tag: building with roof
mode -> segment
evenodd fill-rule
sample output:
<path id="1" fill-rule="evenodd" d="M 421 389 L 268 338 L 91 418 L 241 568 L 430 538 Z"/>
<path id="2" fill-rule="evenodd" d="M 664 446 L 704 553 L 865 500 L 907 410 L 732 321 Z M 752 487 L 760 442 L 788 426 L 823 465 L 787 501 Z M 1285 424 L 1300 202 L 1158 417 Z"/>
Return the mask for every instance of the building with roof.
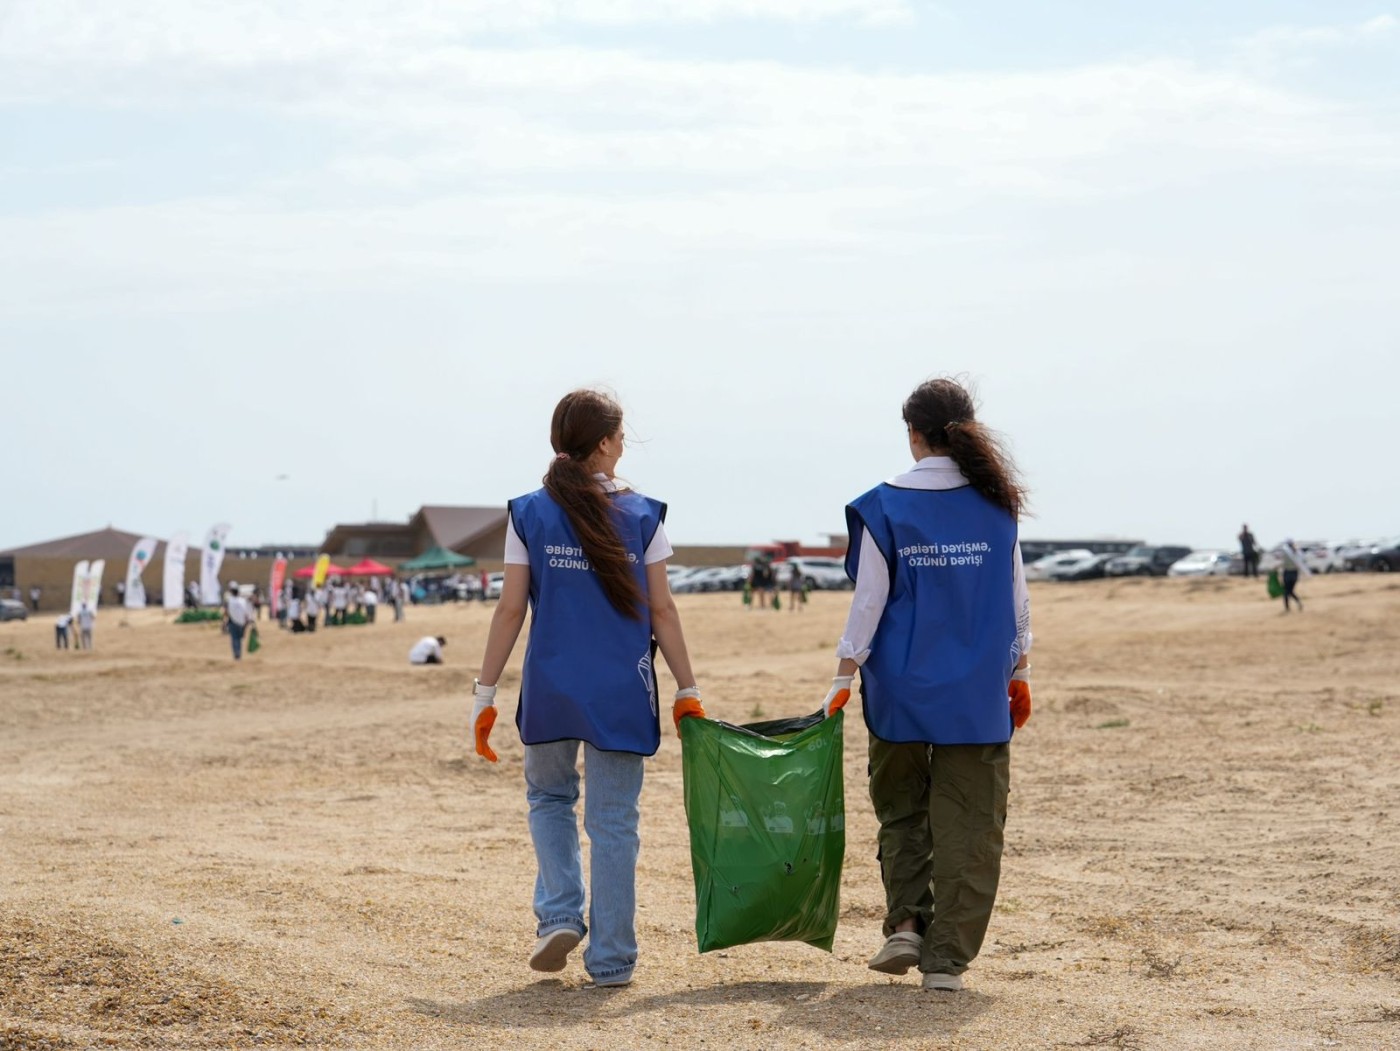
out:
<path id="1" fill-rule="evenodd" d="M 479 507 L 440 505 L 424 505 L 404 523 L 379 522 L 337 525 L 328 532 L 320 547 L 322 552 L 341 558 L 408 559 L 436 546 L 484 561 L 499 561 L 504 549 L 507 511 L 505 507 Z"/>

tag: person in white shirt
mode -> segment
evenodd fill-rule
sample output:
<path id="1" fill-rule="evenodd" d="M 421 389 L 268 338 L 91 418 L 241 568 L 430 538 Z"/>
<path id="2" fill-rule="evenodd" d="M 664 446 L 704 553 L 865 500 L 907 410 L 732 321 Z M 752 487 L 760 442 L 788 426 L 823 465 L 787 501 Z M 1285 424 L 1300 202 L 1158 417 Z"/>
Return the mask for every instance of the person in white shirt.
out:
<path id="1" fill-rule="evenodd" d="M 427 636 L 418 641 L 410 650 L 409 659 L 410 663 L 415 665 L 438 664 L 443 664 L 443 647 L 446 643 L 445 637 L 439 636 L 435 637 Z"/>
<path id="2" fill-rule="evenodd" d="M 327 623 L 344 624 L 346 618 L 349 596 L 349 589 L 345 584 L 338 582 L 330 588 L 330 614 Z"/>
<path id="3" fill-rule="evenodd" d="M 69 649 L 69 628 L 73 619 L 71 613 L 65 612 L 57 617 L 55 623 L 55 640 L 57 649 Z"/>
<path id="4" fill-rule="evenodd" d="M 95 613 L 91 607 L 84 603 L 80 608 L 76 618 L 79 630 L 79 648 L 92 651 L 93 645 L 93 629 L 95 622 Z"/>
<path id="5" fill-rule="evenodd" d="M 314 589 L 308 589 L 304 600 L 304 610 L 306 617 L 306 631 L 311 632 L 316 631 L 317 619 L 322 607 L 321 592 Z"/>
<path id="6" fill-rule="evenodd" d="M 240 594 L 236 584 L 232 584 L 225 606 L 225 619 L 234 661 L 241 660 L 244 635 L 254 618 L 254 612 L 252 604 Z"/>
<path id="7" fill-rule="evenodd" d="M 371 624 L 375 622 L 378 600 L 378 596 L 373 587 L 367 587 L 364 591 L 361 600 L 367 622 Z"/>

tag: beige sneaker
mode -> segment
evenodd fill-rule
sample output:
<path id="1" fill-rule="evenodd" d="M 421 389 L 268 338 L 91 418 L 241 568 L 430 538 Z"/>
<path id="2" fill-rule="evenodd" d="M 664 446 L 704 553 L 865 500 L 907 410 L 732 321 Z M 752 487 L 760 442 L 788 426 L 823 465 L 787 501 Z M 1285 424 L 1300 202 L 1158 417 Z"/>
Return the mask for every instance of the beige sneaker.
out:
<path id="1" fill-rule="evenodd" d="M 877 953 L 869 960 L 868 969 L 887 974 L 903 975 L 912 967 L 917 965 L 920 959 L 923 937 L 915 932 L 909 931 L 892 934 Z"/>
<path id="2" fill-rule="evenodd" d="M 922 989 L 950 992 L 957 992 L 963 989 L 962 976 L 944 973 L 927 973 L 923 975 L 922 984 Z"/>
<path id="3" fill-rule="evenodd" d="M 568 955 L 581 941 L 581 934 L 571 928 L 559 927 L 539 938 L 529 960 L 530 969 L 545 972 L 556 972 L 565 969 Z"/>

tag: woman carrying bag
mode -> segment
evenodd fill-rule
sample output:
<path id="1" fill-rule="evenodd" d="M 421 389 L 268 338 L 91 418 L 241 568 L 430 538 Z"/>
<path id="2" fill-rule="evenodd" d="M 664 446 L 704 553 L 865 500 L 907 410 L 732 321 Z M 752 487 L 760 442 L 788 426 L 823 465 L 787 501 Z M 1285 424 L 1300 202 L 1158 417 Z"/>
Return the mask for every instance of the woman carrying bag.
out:
<path id="1" fill-rule="evenodd" d="M 588 935 L 583 964 L 596 987 L 620 987 L 630 984 L 637 959 L 635 928 L 635 873 L 639 847 L 638 822 L 644 758 L 658 751 L 660 734 L 653 656 L 658 646 L 678 684 L 672 719 L 704 714 L 666 574 L 666 559 L 673 553 L 663 527 L 666 505 L 621 486 L 614 473 L 624 446 L 621 409 L 613 399 L 594 390 L 568 393 L 554 409 L 550 437 L 555 454 L 540 489 L 510 501 L 502 594 L 492 619 L 475 693 L 472 718 L 478 754 L 495 763 L 489 736 L 496 717 L 496 686 L 522 627 L 528 605 L 532 615 L 516 721 L 523 744 L 530 831 L 538 863 L 534 900 L 537 940 L 528 964 L 540 972 L 562 971 L 571 952 Z M 584 823 L 590 843 L 591 898 L 584 923 L 585 890 L 576 814 L 580 777 L 576 762 L 582 745 L 586 780 Z"/>
<path id="2" fill-rule="evenodd" d="M 856 586 L 846 628 L 837 650 L 838 670 L 824 705 L 828 716 L 847 702 L 857 669 L 869 739 L 870 796 L 880 825 L 878 857 L 887 900 L 885 943 L 868 964 L 875 971 L 901 975 L 917 965 L 925 990 L 957 991 L 984 938 L 997 892 L 1009 783 L 1009 738 L 1030 717 L 1029 663 L 1030 613 L 1016 528 L 1025 493 L 996 436 L 976 420 L 972 398 L 959 383 L 941 378 L 919 385 L 902 406 L 914 467 L 858 497 L 846 509 L 851 542 L 845 565 Z"/>

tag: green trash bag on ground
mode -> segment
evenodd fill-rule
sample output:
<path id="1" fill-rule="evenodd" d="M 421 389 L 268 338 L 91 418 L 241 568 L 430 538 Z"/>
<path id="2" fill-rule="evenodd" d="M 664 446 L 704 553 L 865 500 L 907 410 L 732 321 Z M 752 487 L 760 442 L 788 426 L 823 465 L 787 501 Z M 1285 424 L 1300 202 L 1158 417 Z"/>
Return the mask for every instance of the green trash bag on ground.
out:
<path id="1" fill-rule="evenodd" d="M 700 718 L 682 718 L 684 794 L 696 891 L 696 933 L 700 953 L 759 941 L 801 941 L 831 952 L 839 914 L 839 888 L 845 847 L 842 712 L 826 720 L 819 711 L 814 716 L 739 726 Z"/>

